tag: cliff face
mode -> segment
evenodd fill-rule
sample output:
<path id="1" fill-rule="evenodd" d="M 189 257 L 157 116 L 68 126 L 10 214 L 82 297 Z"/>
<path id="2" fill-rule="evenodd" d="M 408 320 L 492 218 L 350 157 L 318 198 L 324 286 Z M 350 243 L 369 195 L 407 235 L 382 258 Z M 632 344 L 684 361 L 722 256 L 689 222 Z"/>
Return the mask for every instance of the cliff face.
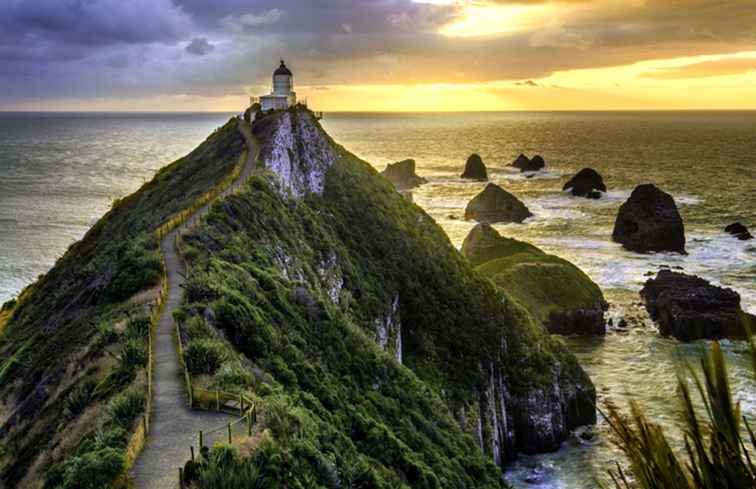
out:
<path id="1" fill-rule="evenodd" d="M 458 428 L 444 427 L 451 437 L 457 429 L 470 434 L 489 459 L 502 466 L 518 452 L 532 453 L 556 449 L 573 427 L 595 421 L 594 386 L 572 356 L 517 304 L 506 299 L 491 283 L 479 276 L 451 244 L 442 229 L 418 207 L 405 200 L 369 166 L 333 143 L 307 111 L 290 111 L 257 121 L 254 130 L 263 147 L 261 159 L 270 172 L 267 177 L 253 179 L 249 193 L 232 198 L 208 220 L 208 226 L 185 240 L 195 263 L 191 267 L 207 271 L 194 277 L 196 289 L 205 291 L 186 307 L 199 315 L 209 308 L 214 316 L 231 300 L 236 310 L 252 308 L 257 326 L 239 327 L 251 321 L 235 316 L 232 322 L 214 324 L 231 342 L 290 395 L 306 392 L 339 414 L 349 405 L 358 413 L 365 413 L 409 446 L 423 446 L 414 433 L 422 416 L 438 426 L 450 415 Z M 294 347 L 250 347 L 245 337 L 261 330 L 260 323 L 266 323 L 266 337 Z M 407 405 L 405 416 L 390 410 L 367 408 L 369 404 L 395 403 L 396 388 L 405 389 L 400 406 Z M 222 279 L 234 276 L 236 281 L 272 290 L 221 289 Z M 425 457 L 421 461 L 435 473 L 447 473 L 449 465 Z M 408 371 L 422 388 L 396 382 L 393 378 Z M 383 355 L 376 357 L 370 346 L 351 344 L 364 334 Z M 282 291 L 300 288 L 296 299 L 280 304 Z M 389 471 L 398 471 L 395 463 L 383 462 Z M 369 449 L 356 440 L 358 454 Z M 265 287 L 260 281 L 264 278 L 278 285 Z M 338 379 L 347 369 L 348 383 Z M 438 398 L 445 408 L 431 407 Z M 306 365 L 317 365 L 316 374 Z"/>

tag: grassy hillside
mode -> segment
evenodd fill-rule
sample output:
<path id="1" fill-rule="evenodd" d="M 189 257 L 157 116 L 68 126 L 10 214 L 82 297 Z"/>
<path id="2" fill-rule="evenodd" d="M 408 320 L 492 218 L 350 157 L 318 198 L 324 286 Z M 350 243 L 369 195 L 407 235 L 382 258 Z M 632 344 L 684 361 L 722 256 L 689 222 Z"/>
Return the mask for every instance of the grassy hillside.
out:
<path id="1" fill-rule="evenodd" d="M 160 293 L 161 261 L 154 230 L 232 173 L 245 148 L 235 120 L 231 120 L 189 155 L 165 167 L 137 192 L 114 203 L 112 210 L 99 220 L 80 242 L 74 243 L 53 268 L 6 307 L 7 322 L 0 335 L 0 487 L 39 487 L 47 477 L 49 487 L 109 487 L 122 468 L 127 441 L 137 419 L 144 410 L 146 391 L 146 366 L 150 311 Z"/>
<path id="2" fill-rule="evenodd" d="M 358 487 L 500 487 L 499 474 L 488 459 L 502 464 L 517 451 L 555 449 L 570 426 L 595 420 L 593 386 L 572 356 L 517 304 L 507 302 L 491 283 L 478 275 L 449 241 L 442 229 L 422 210 L 404 199 L 368 165 L 332 143 L 305 111 L 294 111 L 259 121 L 254 128 L 264 147 L 275 139 L 283 145 L 269 154 L 285 172 L 254 177 L 248 190 L 215 207 L 205 224 L 183 240 L 190 271 L 185 307 L 180 315 L 189 348 L 196 348 L 207 361 L 193 367 L 207 385 L 257 392 L 266 432 L 250 456 L 243 458 L 223 447 L 209 455 L 198 475 L 201 487 L 243 487 L 255 480 L 274 487 L 285 479 L 289 487 L 338 487 L 337 481 L 349 480 Z M 298 198 L 286 192 L 286 179 L 295 180 L 289 162 L 310 162 L 310 148 L 319 146 L 327 139 L 337 157 L 325 175 L 324 190 Z M 235 370 L 253 374 L 230 376 Z"/>
<path id="3" fill-rule="evenodd" d="M 580 333 L 581 328 L 587 333 L 603 330 L 603 310 L 607 307 L 602 291 L 583 271 L 568 261 L 554 255 L 548 254 L 528 243 L 501 236 L 488 225 L 480 224 L 473 229 L 465 240 L 462 250 L 481 275 L 490 279 L 509 297 L 526 309 L 531 316 L 552 331 L 563 333 Z"/>

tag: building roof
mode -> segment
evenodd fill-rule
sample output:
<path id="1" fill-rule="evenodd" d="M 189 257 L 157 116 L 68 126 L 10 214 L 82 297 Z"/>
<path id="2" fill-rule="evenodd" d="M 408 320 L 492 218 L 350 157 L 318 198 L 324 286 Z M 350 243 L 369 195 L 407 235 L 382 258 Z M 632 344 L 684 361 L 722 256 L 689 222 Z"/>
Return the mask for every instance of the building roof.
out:
<path id="1" fill-rule="evenodd" d="M 279 67 L 275 70 L 274 75 L 274 76 L 279 75 L 285 75 L 292 76 L 292 72 L 287 68 L 283 60 L 281 60 L 281 63 Z"/>

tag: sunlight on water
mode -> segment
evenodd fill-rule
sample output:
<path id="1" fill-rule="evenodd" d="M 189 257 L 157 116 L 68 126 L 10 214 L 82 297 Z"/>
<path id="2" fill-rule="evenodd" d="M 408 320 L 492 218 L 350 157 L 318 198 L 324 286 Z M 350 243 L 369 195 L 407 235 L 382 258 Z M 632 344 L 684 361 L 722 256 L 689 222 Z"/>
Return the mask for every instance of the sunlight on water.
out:
<path id="1" fill-rule="evenodd" d="M 630 398 L 637 399 L 651 418 L 670 428 L 677 427 L 676 374 L 681 360 L 696 361 L 701 343 L 683 345 L 671 339 L 660 338 L 641 304 L 638 292 L 647 278 L 662 267 L 678 267 L 718 284 L 732 287 L 742 295 L 743 308 L 756 313 L 756 243 L 738 241 L 721 231 L 724 226 L 737 220 L 756 226 L 756 141 L 751 133 L 756 125 L 756 113 L 711 114 L 643 113 L 514 113 L 510 114 L 388 115 L 333 115 L 324 123 L 335 139 L 382 171 L 386 163 L 408 158 L 417 159 L 417 172 L 431 181 L 414 192 L 414 201 L 437 220 L 458 247 L 474 224 L 463 221 L 465 204 L 486 185 L 458 179 L 469 153 L 478 152 L 487 165 L 490 179 L 519 197 L 535 215 L 523 224 L 495 225 L 502 235 L 529 241 L 578 265 L 602 287 L 611 306 L 609 314 L 616 326 L 621 317 L 636 317 L 636 324 L 624 331 L 612 326 L 606 338 L 566 340 L 595 382 L 600 402 L 609 399 L 623 407 Z M 666 253 L 643 255 L 629 252 L 610 240 L 616 211 L 637 184 L 652 182 L 674 196 L 686 223 L 688 256 Z M 555 454 L 521 457 L 508 472 L 508 478 L 520 487 L 577 489 L 598 487 L 593 480 L 602 478 L 620 457 L 608 440 L 607 425 L 600 423 L 591 442 L 574 436 Z M 748 373 L 748 361 L 742 342 L 725 342 L 725 350 L 733 377 L 733 387 L 745 413 L 754 414 L 756 407 L 756 385 Z M 560 189 L 569 176 L 587 165 L 601 172 L 609 190 L 600 200 L 576 199 Z M 544 171 L 522 174 L 507 166 L 521 153 L 543 155 L 549 164 Z M 679 431 L 672 430 L 673 440 L 680 446 Z"/>

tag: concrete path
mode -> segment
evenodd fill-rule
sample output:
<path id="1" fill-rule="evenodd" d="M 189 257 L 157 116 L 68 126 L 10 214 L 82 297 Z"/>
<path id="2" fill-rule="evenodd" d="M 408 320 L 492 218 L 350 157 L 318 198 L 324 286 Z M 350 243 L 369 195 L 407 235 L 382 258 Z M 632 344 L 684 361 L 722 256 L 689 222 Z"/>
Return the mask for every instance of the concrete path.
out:
<path id="1" fill-rule="evenodd" d="M 193 410 L 188 407 L 186 390 L 174 340 L 175 327 L 171 313 L 182 304 L 186 271 L 175 247 L 175 241 L 177 234 L 186 232 L 198 223 L 202 215 L 206 214 L 212 204 L 237 190 L 254 172 L 259 150 L 246 123 L 240 120 L 239 129 L 244 136 L 248 149 L 247 158 L 239 178 L 225 191 L 213 201 L 202 207 L 183 224 L 165 236 L 160 245 L 165 260 L 168 289 L 167 301 L 159 319 L 154 349 L 153 396 L 152 402 L 153 410 L 149 435 L 144 448 L 131 472 L 137 489 L 174 489 L 179 487 L 178 470 L 190 457 L 189 446 L 196 442 L 195 438 L 200 430 L 209 431 L 237 418 L 221 413 Z"/>

